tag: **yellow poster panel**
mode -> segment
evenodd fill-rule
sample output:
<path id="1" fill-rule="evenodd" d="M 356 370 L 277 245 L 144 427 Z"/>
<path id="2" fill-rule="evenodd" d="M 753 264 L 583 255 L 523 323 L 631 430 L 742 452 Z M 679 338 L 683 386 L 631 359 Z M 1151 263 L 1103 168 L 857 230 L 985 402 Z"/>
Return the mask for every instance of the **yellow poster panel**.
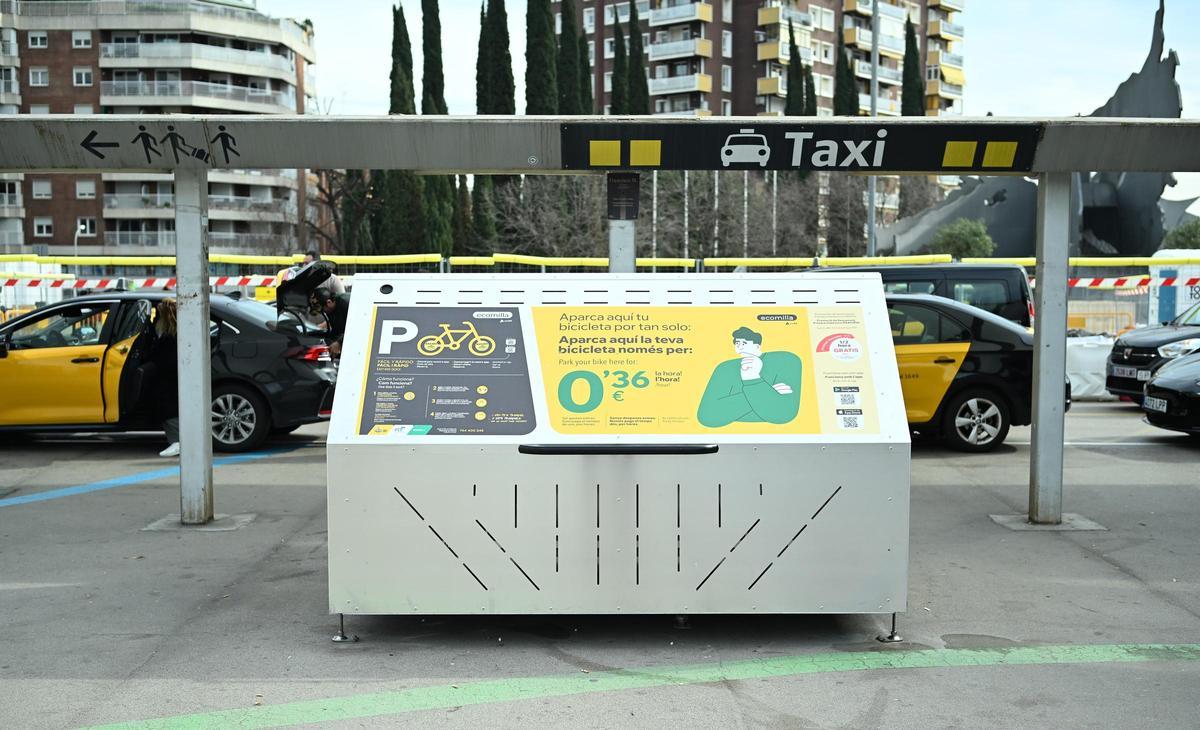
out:
<path id="1" fill-rule="evenodd" d="M 709 307 L 533 307 L 533 316 L 551 426 L 562 434 L 759 434 L 878 433 L 861 308 L 753 307 Z"/>

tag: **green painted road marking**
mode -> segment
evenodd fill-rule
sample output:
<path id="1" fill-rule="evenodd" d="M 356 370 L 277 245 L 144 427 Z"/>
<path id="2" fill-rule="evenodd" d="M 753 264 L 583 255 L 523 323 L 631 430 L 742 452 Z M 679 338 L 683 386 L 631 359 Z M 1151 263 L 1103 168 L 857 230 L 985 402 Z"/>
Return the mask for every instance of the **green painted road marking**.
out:
<path id="1" fill-rule="evenodd" d="M 426 687 L 171 717 L 101 726 L 92 730 L 123 730 L 227 728 L 263 728 L 393 715 L 425 710 L 634 689 L 850 671 L 1013 665 L 1043 665 L 1167 661 L 1200 661 L 1200 644 L 1120 644 L 1112 645 L 1059 645 L 1020 647 L 812 654 L 680 667 L 654 667 L 570 675 L 503 679 Z"/>

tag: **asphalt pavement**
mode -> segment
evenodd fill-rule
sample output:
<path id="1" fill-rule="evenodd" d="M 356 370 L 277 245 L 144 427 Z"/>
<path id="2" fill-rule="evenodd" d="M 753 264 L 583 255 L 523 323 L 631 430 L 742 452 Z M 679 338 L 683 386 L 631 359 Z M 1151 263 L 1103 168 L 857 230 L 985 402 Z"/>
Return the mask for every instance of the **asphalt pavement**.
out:
<path id="1" fill-rule="evenodd" d="M 963 455 L 919 442 L 913 448 L 909 609 L 898 618 L 902 643 L 883 645 L 873 638 L 886 628 L 886 616 L 696 616 L 685 631 L 665 617 L 350 617 L 346 629 L 362 638 L 357 644 L 333 644 L 337 618 L 327 615 L 324 429 L 306 427 L 257 455 L 219 458 L 214 472 L 217 513 L 231 516 L 204 530 L 177 528 L 168 516 L 180 510 L 176 462 L 158 457 L 161 435 L 83 436 L 0 440 L 0 727 L 52 728 L 118 724 L 129 727 L 398 726 L 771 727 L 1195 727 L 1200 660 L 1200 441 L 1148 427 L 1129 404 L 1077 403 L 1068 416 L 1064 509 L 1106 527 L 1103 531 L 1018 532 L 998 525 L 990 516 L 1024 511 L 1028 493 L 1029 428 L 1014 429 L 1007 444 L 991 455 Z"/>

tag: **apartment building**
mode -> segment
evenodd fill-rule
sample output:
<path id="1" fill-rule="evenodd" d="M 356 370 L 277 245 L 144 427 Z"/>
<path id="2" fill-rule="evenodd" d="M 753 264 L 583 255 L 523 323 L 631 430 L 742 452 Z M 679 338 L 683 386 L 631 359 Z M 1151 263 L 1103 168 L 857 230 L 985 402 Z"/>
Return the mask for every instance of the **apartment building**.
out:
<path id="1" fill-rule="evenodd" d="M 643 37 L 652 108 L 654 114 L 694 116 L 782 115 L 787 100 L 787 70 L 790 63 L 789 27 L 793 30 L 801 61 L 813 69 L 820 116 L 832 116 L 837 39 L 843 37 L 859 90 L 860 114 L 870 113 L 872 17 L 878 11 L 880 63 L 877 113 L 883 116 L 900 115 L 906 18 L 914 23 L 924 65 L 927 115 L 961 114 L 964 85 L 962 49 L 963 27 L 956 21 L 966 0 L 712 0 L 704 3 L 687 0 L 638 0 L 639 30 Z M 579 26 L 588 43 L 597 113 L 609 111 L 615 21 L 628 36 L 629 3 L 609 0 L 574 0 Z M 894 179 L 885 183 L 879 203 L 884 221 L 893 219 L 898 208 L 897 188 Z M 561 2 L 555 2 L 555 12 L 561 14 Z"/>
<path id="2" fill-rule="evenodd" d="M 105 0 L 98 2 L 59 0 L 0 0 L 0 114 L 302 114 L 315 98 L 313 28 L 293 20 L 273 18 L 256 11 L 256 0 Z M 0 174 L 0 251 L 63 250 L 76 245 L 81 254 L 170 254 L 175 243 L 173 182 L 170 174 L 118 172 L 98 174 Z M 301 212 L 310 204 L 313 179 L 306 170 L 213 170 L 209 176 L 209 242 L 213 251 L 288 251 L 306 244 Z"/>
<path id="3" fill-rule="evenodd" d="M 880 97 L 877 107 L 881 115 L 899 115 L 906 18 L 916 25 L 926 74 L 927 114 L 961 114 L 963 89 L 962 54 L 963 29 L 955 15 L 965 8 L 965 0 L 717 0 L 705 3 L 688 0 L 637 0 L 654 114 L 733 115 L 782 114 L 787 95 L 786 73 L 790 60 L 788 37 L 789 26 L 794 29 L 802 63 L 813 67 L 817 89 L 819 114 L 831 115 L 837 33 L 842 33 L 860 91 L 861 112 L 870 111 L 870 77 L 871 21 L 877 7 L 880 14 Z M 608 111 L 616 20 L 628 35 L 629 1 L 574 0 L 578 26 L 588 40 L 597 112 Z M 561 20 L 561 2 L 554 2 L 555 10 Z"/>

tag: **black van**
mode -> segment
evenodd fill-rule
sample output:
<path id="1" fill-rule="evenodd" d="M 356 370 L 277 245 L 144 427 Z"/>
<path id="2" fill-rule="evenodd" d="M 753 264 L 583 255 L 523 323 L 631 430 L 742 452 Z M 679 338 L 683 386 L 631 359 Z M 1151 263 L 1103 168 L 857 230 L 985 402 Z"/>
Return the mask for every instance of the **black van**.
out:
<path id="1" fill-rule="evenodd" d="M 1025 327 L 1032 326 L 1034 311 L 1031 293 L 1025 268 L 1014 264 L 984 264 L 948 263 L 933 264 L 833 267 L 819 269 L 823 271 L 856 272 L 878 272 L 882 278 L 885 292 L 889 294 L 931 294 L 955 300 L 985 310 Z"/>

